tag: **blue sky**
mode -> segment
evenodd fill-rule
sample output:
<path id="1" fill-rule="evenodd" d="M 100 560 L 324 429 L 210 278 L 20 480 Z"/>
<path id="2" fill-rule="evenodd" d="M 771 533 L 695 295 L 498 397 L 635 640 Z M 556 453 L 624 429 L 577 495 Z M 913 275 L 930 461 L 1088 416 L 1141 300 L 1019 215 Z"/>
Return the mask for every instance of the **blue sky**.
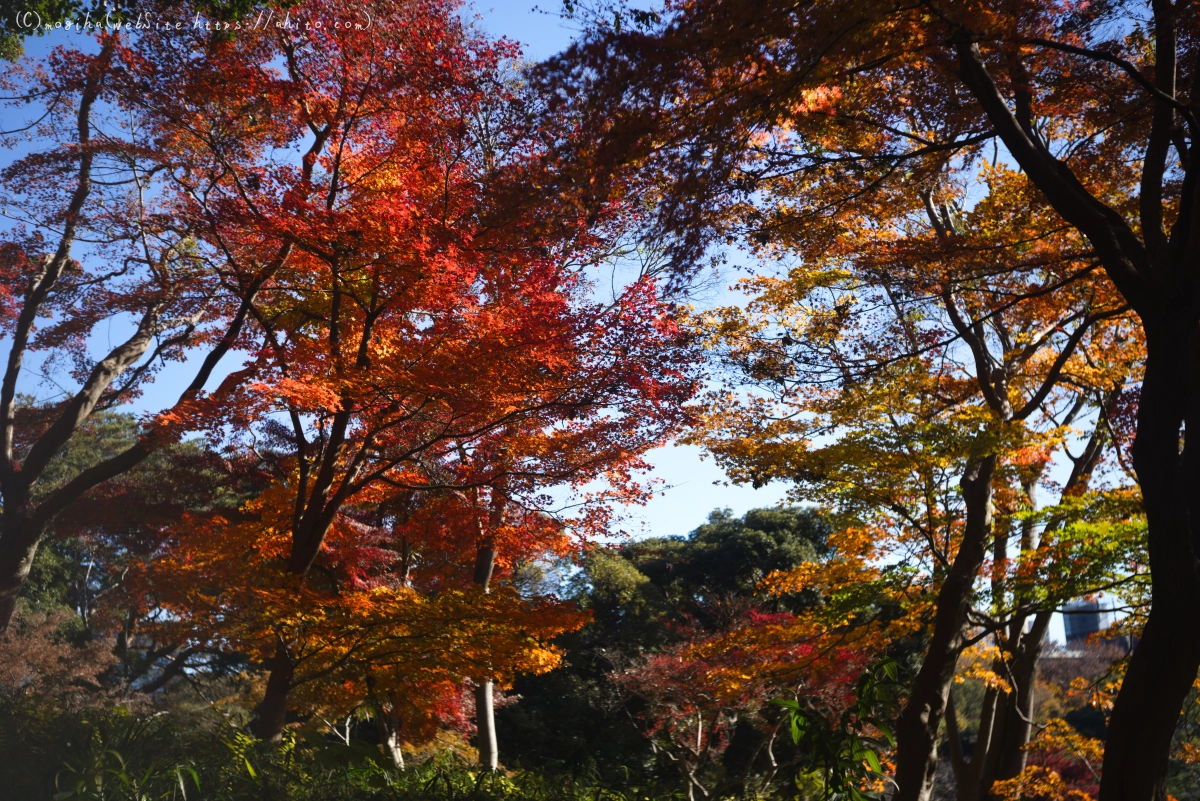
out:
<path id="1" fill-rule="evenodd" d="M 540 4 L 534 0 L 482 0 L 473 5 L 479 16 L 482 27 L 493 35 L 506 37 L 521 43 L 526 57 L 530 60 L 542 60 L 564 49 L 571 42 L 572 34 L 569 22 L 565 23 L 560 19 L 561 0 L 543 0 Z"/>

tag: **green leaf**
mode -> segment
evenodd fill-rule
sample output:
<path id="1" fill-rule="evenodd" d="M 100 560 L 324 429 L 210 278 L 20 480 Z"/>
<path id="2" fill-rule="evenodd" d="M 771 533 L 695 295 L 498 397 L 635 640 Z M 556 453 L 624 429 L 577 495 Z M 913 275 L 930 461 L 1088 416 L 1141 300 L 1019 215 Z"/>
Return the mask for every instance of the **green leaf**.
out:
<path id="1" fill-rule="evenodd" d="M 895 742 L 895 737 L 890 727 L 882 721 L 877 718 L 869 718 L 865 720 L 882 734 L 888 744 L 894 746 Z"/>

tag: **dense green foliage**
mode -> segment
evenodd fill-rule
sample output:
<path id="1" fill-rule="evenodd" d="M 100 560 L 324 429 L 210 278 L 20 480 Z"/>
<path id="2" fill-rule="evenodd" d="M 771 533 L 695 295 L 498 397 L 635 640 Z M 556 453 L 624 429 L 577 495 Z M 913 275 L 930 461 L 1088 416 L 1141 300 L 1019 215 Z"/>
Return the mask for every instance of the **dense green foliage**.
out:
<path id="1" fill-rule="evenodd" d="M 271 800 L 312 801 L 397 801 L 404 799 L 429 799 L 439 801 L 557 801 L 663 799 L 674 797 L 668 789 L 625 786 L 620 791 L 607 789 L 596 781 L 526 772 L 511 776 L 478 772 L 456 757 L 435 758 L 401 773 L 383 763 L 381 753 L 370 741 L 371 726 L 356 728 L 351 745 L 309 728 L 288 736 L 282 744 L 261 743 L 234 729 L 218 730 L 174 723 L 169 716 L 133 714 L 116 708 L 57 714 L 38 704 L 7 702 L 0 706 L 0 744 L 7 757 L 0 762 L 0 784 L 9 798 L 37 801 L 76 799 L 114 801 L 201 798 L 211 801 Z"/>
<path id="2" fill-rule="evenodd" d="M 564 636 L 560 644 L 566 649 L 566 666 L 543 676 L 519 678 L 513 690 L 520 702 L 497 711 L 506 764 L 578 776 L 626 776 L 628 781 L 670 783 L 677 772 L 668 755 L 651 747 L 643 733 L 644 701 L 626 696 L 608 677 L 647 656 L 702 632 L 717 632 L 751 608 L 778 611 L 780 604 L 754 596 L 756 583 L 770 571 L 790 568 L 824 554 L 828 525 L 814 511 L 795 509 L 754 509 L 739 519 L 728 510 L 718 510 L 688 537 L 651 538 L 628 543 L 612 550 L 596 550 L 562 588 L 593 613 L 593 621 L 578 632 Z M 767 758 L 758 751 L 761 721 L 758 710 L 746 709 L 715 773 L 741 778 L 763 767 Z M 808 599 L 792 598 L 789 603 L 802 606 Z M 785 762 L 796 754 L 776 756 Z"/>

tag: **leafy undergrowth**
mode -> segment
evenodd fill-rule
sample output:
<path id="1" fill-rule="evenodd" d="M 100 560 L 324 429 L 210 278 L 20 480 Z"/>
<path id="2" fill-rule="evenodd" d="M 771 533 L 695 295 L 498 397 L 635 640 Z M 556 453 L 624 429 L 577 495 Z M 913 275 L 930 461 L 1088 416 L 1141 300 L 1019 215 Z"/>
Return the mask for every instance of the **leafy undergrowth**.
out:
<path id="1" fill-rule="evenodd" d="M 608 787 L 601 777 L 558 775 L 530 771 L 490 773 L 478 772 L 458 755 L 446 753 L 397 771 L 373 743 L 354 739 L 348 744 L 313 728 L 289 731 L 280 744 L 257 741 L 231 726 L 226 731 L 185 728 L 160 715 L 136 715 L 120 707 L 82 712 L 55 712 L 41 705 L 7 702 L 0 707 L 0 786 L 7 787 L 8 797 L 28 801 L 157 801 L 161 800 L 256 801 L 552 801 L 673 801 L 681 795 L 658 787 Z"/>

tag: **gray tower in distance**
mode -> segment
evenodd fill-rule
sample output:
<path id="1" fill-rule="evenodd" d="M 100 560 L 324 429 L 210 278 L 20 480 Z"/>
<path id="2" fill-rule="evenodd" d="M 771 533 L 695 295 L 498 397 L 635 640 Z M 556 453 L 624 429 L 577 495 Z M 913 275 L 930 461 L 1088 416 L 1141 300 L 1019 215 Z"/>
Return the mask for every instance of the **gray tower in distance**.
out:
<path id="1" fill-rule="evenodd" d="M 1099 600 L 1077 599 L 1066 604 L 1062 610 L 1066 642 L 1072 644 L 1085 642 L 1090 635 L 1107 629 L 1113 624 L 1113 614 L 1108 603 Z"/>

